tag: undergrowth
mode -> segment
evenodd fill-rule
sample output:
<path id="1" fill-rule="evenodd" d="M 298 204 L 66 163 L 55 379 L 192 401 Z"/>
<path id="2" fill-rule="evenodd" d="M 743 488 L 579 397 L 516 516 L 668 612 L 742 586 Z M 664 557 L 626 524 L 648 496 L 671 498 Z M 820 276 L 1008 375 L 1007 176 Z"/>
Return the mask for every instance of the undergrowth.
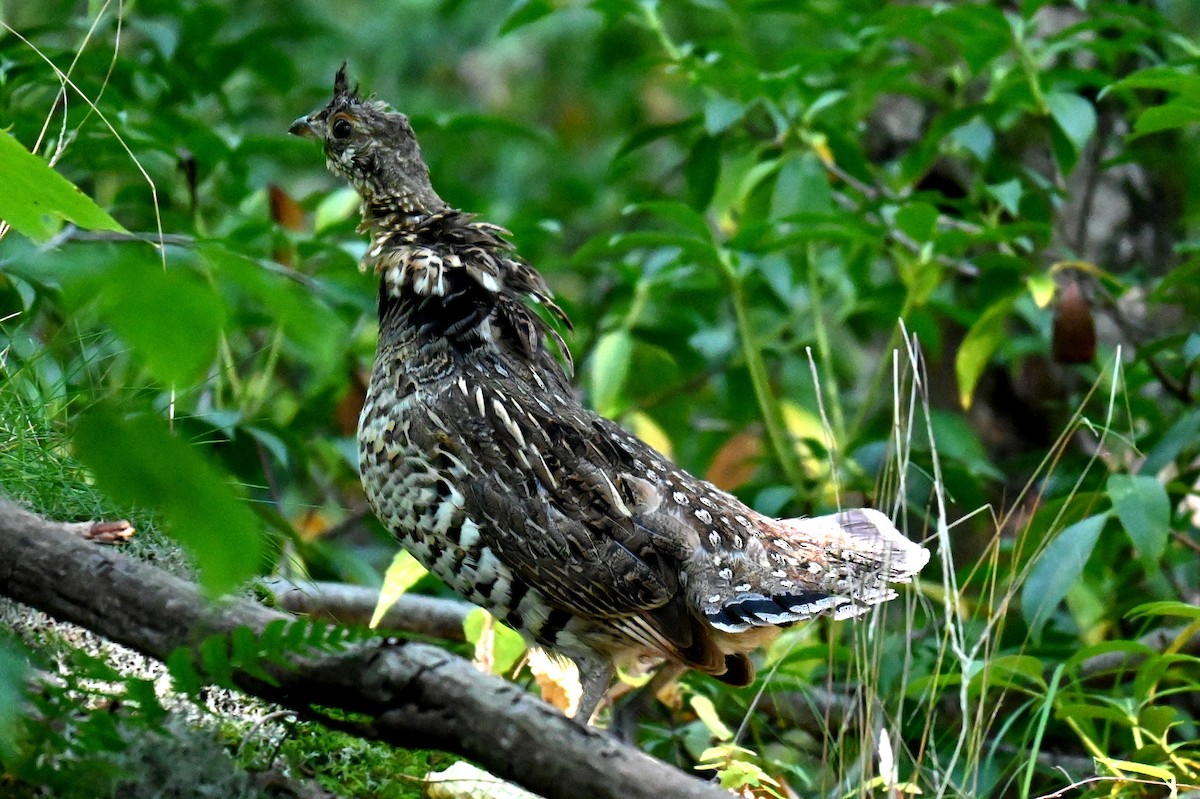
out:
<path id="1" fill-rule="evenodd" d="M 420 796 L 420 777 L 449 758 L 433 753 L 400 750 L 295 720 L 293 715 L 241 697 L 229 681 L 229 669 L 276 663 L 287 654 L 343 646 L 338 642 L 364 637 L 362 632 L 324 628 L 320 632 L 304 621 L 298 637 L 281 628 L 276 645 L 255 647 L 255 657 L 201 674 L 184 651 L 170 670 L 129 650 L 7 600 L 0 600 L 0 675 L 4 675 L 3 699 L 18 713 L 0 713 L 3 794 L 18 799 L 38 797 L 135 799 L 167 796 L 200 799 L 246 799 L 298 795 L 271 774 L 302 783 L 312 779 L 337 795 L 386 799 Z M 0 426 L 5 434 L 0 449 L 0 494 L 51 518 L 86 520 L 131 516 L 139 529 L 134 541 L 122 546 L 128 554 L 188 576 L 193 571 L 179 547 L 156 531 L 153 514 L 116 507 L 90 484 L 88 471 L 72 457 L 64 424 L 46 413 L 50 406 L 21 393 L 34 388 L 14 369 L 0 391 Z M 206 666 L 226 662 L 215 655 L 203 658 Z M 11 692 L 24 683 L 23 697 Z M 219 649 L 200 647 L 210 655 Z"/>

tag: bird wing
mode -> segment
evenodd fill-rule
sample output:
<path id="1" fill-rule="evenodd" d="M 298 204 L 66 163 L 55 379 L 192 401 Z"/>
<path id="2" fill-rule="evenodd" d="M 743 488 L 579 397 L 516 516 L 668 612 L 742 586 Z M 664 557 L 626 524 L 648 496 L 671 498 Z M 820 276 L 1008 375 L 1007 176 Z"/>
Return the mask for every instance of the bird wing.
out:
<path id="1" fill-rule="evenodd" d="M 668 562 L 654 545 L 653 535 L 633 516 L 622 496 L 619 464 L 591 426 L 591 415 L 581 409 L 561 384 L 542 392 L 520 380 L 488 381 L 460 377 L 442 391 L 435 405 L 448 439 L 465 449 L 463 461 L 477 464 L 476 472 L 461 482 L 465 514 L 490 531 L 489 546 L 495 556 L 546 597 L 551 604 L 574 614 L 600 618 L 615 618 L 660 608 L 678 594 L 678 564 Z"/>
<path id="2" fill-rule="evenodd" d="M 689 601 L 680 579 L 684 545 L 662 530 L 651 510 L 658 500 L 647 496 L 657 490 L 649 481 L 632 474 L 625 438 L 651 450 L 615 425 L 581 408 L 565 380 L 546 375 L 546 382 L 517 380 L 469 382 L 461 377 L 441 396 L 459 411 L 445 413 L 452 437 L 467 447 L 483 472 L 461 482 L 465 513 L 490 531 L 489 548 L 515 575 L 537 589 L 551 605 L 574 615 L 605 620 L 627 637 L 676 660 L 710 673 L 724 674 L 728 664 Z"/>

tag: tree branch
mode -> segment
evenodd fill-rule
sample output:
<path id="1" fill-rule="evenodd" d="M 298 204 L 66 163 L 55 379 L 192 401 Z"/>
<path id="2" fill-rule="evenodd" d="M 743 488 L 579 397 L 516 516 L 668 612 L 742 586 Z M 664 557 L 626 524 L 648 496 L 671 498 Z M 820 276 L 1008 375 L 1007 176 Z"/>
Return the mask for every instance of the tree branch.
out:
<path id="1" fill-rule="evenodd" d="M 337 654 L 293 658 L 286 667 L 266 667 L 272 683 L 235 671 L 235 682 L 246 691 L 308 715 L 316 706 L 339 709 L 366 717 L 359 729 L 397 746 L 441 749 L 470 757 L 501 778 L 512 780 L 550 799 L 587 797 L 728 799 L 728 793 L 620 743 L 604 732 L 582 727 L 513 684 L 479 672 L 463 659 L 431 645 L 404 641 L 365 644 Z M 213 634 L 228 634 L 241 625 L 259 633 L 270 621 L 292 618 L 243 599 L 206 600 L 195 585 L 118 552 L 90 544 L 68 530 L 0 499 L 0 593 L 65 621 L 78 624 L 152 657 L 163 659 L 180 646 L 194 646 Z"/>
<path id="2" fill-rule="evenodd" d="M 367 626 L 373 614 L 380 592 L 376 589 L 340 583 L 319 581 L 297 582 L 281 578 L 273 578 L 264 583 L 281 607 L 289 612 L 327 620 L 346 625 Z M 379 626 L 383 630 L 416 633 L 453 641 L 465 641 L 463 623 L 467 614 L 474 606 L 464 601 L 406 594 L 400 597 L 385 614 Z"/>

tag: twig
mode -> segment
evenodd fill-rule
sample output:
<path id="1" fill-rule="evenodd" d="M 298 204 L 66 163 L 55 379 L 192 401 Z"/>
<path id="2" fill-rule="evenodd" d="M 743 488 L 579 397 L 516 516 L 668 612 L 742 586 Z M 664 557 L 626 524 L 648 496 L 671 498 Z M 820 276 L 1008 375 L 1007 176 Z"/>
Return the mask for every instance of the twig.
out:
<path id="1" fill-rule="evenodd" d="M 1135 348 L 1135 352 L 1141 348 L 1149 333 L 1136 323 L 1129 319 L 1115 298 L 1104 287 L 1102 283 L 1096 282 L 1100 301 L 1098 305 L 1106 310 L 1121 333 Z M 1185 405 L 1192 405 L 1195 401 L 1191 389 L 1191 383 L 1194 367 L 1189 365 L 1185 371 L 1181 381 L 1177 381 L 1165 371 L 1153 354 L 1147 354 L 1144 359 L 1151 372 L 1166 391 Z"/>
<path id="2" fill-rule="evenodd" d="M 1148 366 L 1165 390 L 1185 405 L 1190 405 L 1193 401 L 1190 389 L 1190 379 L 1192 371 L 1189 366 L 1182 381 L 1177 381 L 1168 374 L 1157 360 L 1154 355 L 1148 355 L 1144 358 Z"/>
<path id="3" fill-rule="evenodd" d="M 184 247 L 193 247 L 197 242 L 194 237 L 182 234 L 164 234 L 131 232 L 83 230 L 72 224 L 67 224 L 61 231 L 41 246 L 42 251 L 52 250 L 66 243 L 74 241 L 101 242 L 140 242 L 155 245 L 170 245 Z"/>

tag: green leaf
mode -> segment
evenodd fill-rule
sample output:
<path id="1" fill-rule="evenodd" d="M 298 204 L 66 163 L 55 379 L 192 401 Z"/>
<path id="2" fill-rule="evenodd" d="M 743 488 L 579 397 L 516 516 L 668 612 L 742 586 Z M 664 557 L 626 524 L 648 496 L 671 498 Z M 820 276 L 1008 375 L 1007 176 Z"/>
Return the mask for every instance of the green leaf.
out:
<path id="1" fill-rule="evenodd" d="M 233 665 L 230 659 L 228 643 L 223 636 L 210 636 L 202 641 L 199 647 L 199 653 L 200 661 L 206 680 L 212 684 L 231 689 L 236 688 L 233 678 Z"/>
<path id="2" fill-rule="evenodd" d="M 991 126 L 984 120 L 977 116 L 967 123 L 953 130 L 948 136 L 951 141 L 969 152 L 980 162 L 986 162 L 990 157 L 993 151 L 995 142 L 995 135 Z"/>
<path id="3" fill-rule="evenodd" d="M 713 94 L 706 103 L 704 109 L 704 124 L 706 132 L 711 136 L 715 136 L 741 120 L 745 113 L 745 107 L 739 102 L 719 94 Z"/>
<path id="4" fill-rule="evenodd" d="M 1195 362 L 1200 359 L 1200 333 L 1193 332 L 1187 337 L 1181 350 L 1184 365 L 1191 366 Z"/>
<path id="5" fill-rule="evenodd" d="M 1194 410 L 1180 415 L 1161 436 L 1158 442 L 1148 453 L 1140 469 L 1147 474 L 1156 474 L 1179 457 L 1185 451 L 1195 447 L 1200 441 L 1200 410 Z"/>
<path id="6" fill-rule="evenodd" d="M 711 239 L 711 233 L 703 215 L 688 205 L 677 201 L 661 200 L 657 200 L 633 204 L 624 209 L 622 213 L 642 212 L 671 223 L 694 235 L 697 239 L 707 241 Z"/>
<path id="7" fill-rule="evenodd" d="M 1130 722 L 1128 712 L 1122 708 L 1116 706 L 1092 704 L 1084 702 L 1062 703 L 1057 710 L 1057 714 L 1060 718 L 1071 719 L 1077 721 L 1087 719 L 1101 720 L 1112 723 L 1120 727 L 1128 727 Z"/>
<path id="8" fill-rule="evenodd" d="M 1098 540 L 1099 535 L 1108 518 L 1107 512 L 1088 517 L 1064 529 L 1042 552 L 1033 564 L 1022 591 L 1022 610 L 1033 637 L 1038 639 L 1045 623 L 1080 575 Z"/>
<path id="9" fill-rule="evenodd" d="M 759 787 L 765 785 L 777 786 L 778 782 L 771 777 L 762 767 L 750 761 L 734 759 L 729 761 L 725 767 L 719 770 L 719 782 L 722 788 L 734 792 L 746 787 Z"/>
<path id="10" fill-rule="evenodd" d="M 1185 127 L 1200 122 L 1200 100 L 1192 98 L 1178 98 L 1159 106 L 1147 109 L 1136 120 L 1133 133 L 1134 137 L 1145 135 L 1157 132 Z"/>
<path id="11" fill-rule="evenodd" d="M 1142 656 L 1153 655 L 1154 651 L 1146 645 L 1135 641 L 1125 640 L 1114 640 L 1083 647 L 1075 651 L 1065 660 L 1064 664 L 1068 671 L 1075 672 L 1082 664 L 1095 657 L 1112 653 L 1120 653 L 1124 656 L 1121 660 L 1143 659 Z"/>
<path id="12" fill-rule="evenodd" d="M 361 198 L 357 191 L 350 187 L 344 187 L 327 194 L 318 204 L 313 217 L 314 232 L 319 233 L 332 226 L 348 219 L 357 214 L 361 205 Z"/>
<path id="13" fill-rule="evenodd" d="M 493 620 L 492 664 L 492 673 L 499 675 L 510 671 L 525 652 L 526 645 L 520 634 L 497 620 Z M 482 635 L 486 611 L 482 608 L 475 608 L 466 615 L 463 624 L 464 636 L 468 642 L 475 646 L 479 645 Z"/>
<path id="14" fill-rule="evenodd" d="M 1111 85 L 1108 90 L 1126 88 L 1138 88 L 1153 89 L 1176 93 L 1200 100 L 1200 75 L 1184 71 L 1176 66 L 1160 66 L 1140 70 Z"/>
<path id="15" fill-rule="evenodd" d="M 630 332 L 622 328 L 605 334 L 600 338 L 591 357 L 589 373 L 590 377 L 592 403 L 595 410 L 602 415 L 612 418 L 619 416 L 624 407 L 622 400 L 622 391 L 628 375 L 632 357 L 634 341 Z"/>
<path id="16" fill-rule="evenodd" d="M 0 640 L 0 764 L 12 761 L 17 755 L 18 733 L 25 715 L 22 711 L 26 700 L 25 691 L 28 664 L 25 657 L 16 644 L 6 640 Z"/>
<path id="17" fill-rule="evenodd" d="M 895 216 L 895 223 L 898 228 L 918 243 L 922 243 L 932 240 L 935 236 L 937 229 L 938 209 L 929 203 L 920 201 L 907 204 L 899 209 Z"/>
<path id="18" fill-rule="evenodd" d="M 94 472 L 97 484 L 104 492 L 122 503 L 159 509 L 169 531 L 195 558 L 201 583 L 210 594 L 217 595 L 233 589 L 258 572 L 262 564 L 263 544 L 259 521 L 244 502 L 236 496 L 224 476 L 193 448 L 169 433 L 160 418 L 146 414 L 126 416 L 100 405 L 85 412 L 78 424 L 74 441 L 78 457 Z"/>
<path id="19" fill-rule="evenodd" d="M 231 307 L 252 306 L 250 310 L 279 325 L 290 345 L 289 352 L 295 357 L 312 366 L 318 372 L 314 383 L 319 384 L 321 377 L 342 368 L 350 334 L 347 323 L 315 292 L 277 272 L 272 272 L 256 261 L 218 246 L 206 244 L 197 248 L 207 264 L 216 271 L 216 281 L 229 296 L 228 303 Z"/>
<path id="20" fill-rule="evenodd" d="M 284 651 L 299 651 L 306 646 L 305 642 L 310 632 L 319 627 L 316 621 L 301 618 L 290 624 L 285 631 L 282 640 Z"/>
<path id="21" fill-rule="evenodd" d="M 979 696 L 984 690 L 1013 689 L 1029 691 L 1035 688 L 1045 689 L 1046 684 L 1043 674 L 1043 664 L 1038 658 L 1026 655 L 1004 655 L 980 665 L 978 672 L 972 676 L 969 688 L 972 695 Z"/>
<path id="22" fill-rule="evenodd" d="M 1170 501 L 1165 488 L 1153 476 L 1145 475 L 1112 474 L 1108 479 L 1106 490 L 1117 516 L 1139 555 L 1148 572 L 1157 572 L 1159 561 L 1165 551 L 1169 533 L 1170 511 Z"/>
<path id="23" fill-rule="evenodd" d="M 805 110 L 803 116 L 804 122 L 810 124 L 826 109 L 834 106 L 849 96 L 848 92 L 842 89 L 836 89 L 832 90 L 828 90 L 819 95 Z"/>
<path id="24" fill-rule="evenodd" d="M 817 155 L 810 151 L 798 155 L 790 153 L 780 165 L 771 202 L 771 217 L 776 220 L 790 218 L 797 214 L 827 214 L 834 209 L 833 196 L 826 171 Z M 808 226 L 797 225 L 803 229 Z"/>
<path id="25" fill-rule="evenodd" d="M 702 136 L 694 143 L 684 169 L 689 203 L 695 209 L 705 209 L 712 200 L 720 171 L 721 139 L 709 136 Z"/>
<path id="26" fill-rule="evenodd" d="M 988 193 L 1010 214 L 1016 217 L 1019 213 L 1019 205 L 1023 192 L 1023 188 L 1019 179 L 1014 178 L 999 184 L 988 184 L 986 188 Z"/>
<path id="27" fill-rule="evenodd" d="M 239 626 L 231 632 L 232 652 L 231 663 L 237 669 L 265 683 L 272 685 L 278 685 L 278 681 L 264 669 L 264 665 L 268 660 L 268 655 L 254 631 L 245 626 Z"/>
<path id="28" fill-rule="evenodd" d="M 1200 620 L 1200 606 L 1178 601 L 1156 601 L 1139 605 L 1130 610 L 1125 616 L 1130 619 L 1134 619 L 1152 616 L 1171 616 L 1187 618 L 1194 620 Z"/>
<path id="29" fill-rule="evenodd" d="M 987 452 L 973 427 L 963 415 L 933 408 L 929 414 L 929 420 L 939 455 L 944 460 L 956 461 L 964 466 L 970 474 L 1002 481 L 1005 476 L 990 460 Z"/>
<path id="30" fill-rule="evenodd" d="M 392 605 L 428 573 L 426 569 L 408 551 L 400 550 L 395 555 L 386 572 L 377 603 L 368 626 L 374 630 Z"/>
<path id="31" fill-rule="evenodd" d="M 654 125 L 636 130 L 622 144 L 613 157 L 614 161 L 619 159 L 648 145 L 661 139 L 688 132 L 699 124 L 700 120 L 697 115 L 683 120 L 660 125 Z"/>
<path id="32" fill-rule="evenodd" d="M 200 378 L 216 359 L 220 333 L 225 321 L 225 305 L 213 287 L 197 274 L 192 253 L 172 250 L 167 264 L 151 246 L 141 243 L 78 244 L 30 264 L 39 277 L 55 279 L 61 283 L 63 303 L 72 310 L 95 306 L 102 320 L 127 344 L 139 363 L 164 385 L 188 385 Z"/>
<path id="33" fill-rule="evenodd" d="M 193 655 L 187 647 L 179 647 L 170 653 L 165 662 L 168 672 L 172 679 L 172 687 L 174 691 L 196 699 L 205 684 L 196 667 Z"/>
<path id="34" fill-rule="evenodd" d="M 548 0 L 516 0 L 499 29 L 499 34 L 504 35 L 530 24 L 551 14 L 555 9 L 554 4 Z"/>
<path id="35" fill-rule="evenodd" d="M 912 20 L 923 27 L 922 31 L 913 31 L 917 35 L 933 35 L 940 46 L 946 46 L 965 61 L 974 74 L 994 67 L 997 59 L 1010 50 L 1012 43 L 1012 31 L 1006 16 L 1000 9 L 987 5 L 943 3 L 935 5 L 936 11 L 932 25 L 924 24 L 920 14 L 909 12 Z"/>
<path id="36" fill-rule="evenodd" d="M 1052 117 L 1058 127 L 1075 148 L 1076 154 L 1082 150 L 1095 131 L 1097 119 L 1095 110 L 1091 102 L 1075 94 L 1063 92 L 1050 92 L 1045 98 Z"/>
<path id="37" fill-rule="evenodd" d="M 0 218 L 6 221 L 19 232 L 37 241 L 46 241 L 56 232 L 57 226 L 51 220 L 58 219 L 67 220 L 84 229 L 127 232 L 119 223 L 80 190 L 48 165 L 44 160 L 28 151 L 11 134 L 0 132 L 0 182 L 4 187 L 0 192 Z"/>
<path id="38" fill-rule="evenodd" d="M 1050 272 L 1036 272 L 1027 277 L 1026 284 L 1033 299 L 1038 308 L 1048 308 L 1057 290 L 1055 279 Z"/>
<path id="39" fill-rule="evenodd" d="M 160 264 L 142 263 L 114 264 L 99 289 L 101 313 L 122 339 L 132 347 L 141 363 L 159 380 L 166 384 L 190 384 L 206 371 L 216 357 L 225 309 L 218 295 L 194 275 L 180 268 L 163 269 Z"/>
<path id="40" fill-rule="evenodd" d="M 955 356 L 955 368 L 959 389 L 960 404 L 965 409 L 970 409 L 975 388 L 991 356 L 1007 336 L 1006 322 L 1015 302 L 1015 297 L 1009 296 L 1001 299 L 986 309 L 969 329 Z"/>
<path id="41" fill-rule="evenodd" d="M 1160 739 L 1164 739 L 1170 728 L 1181 721 L 1178 710 L 1174 707 L 1157 705 L 1142 707 L 1138 716 L 1138 722 L 1141 727 Z"/>

